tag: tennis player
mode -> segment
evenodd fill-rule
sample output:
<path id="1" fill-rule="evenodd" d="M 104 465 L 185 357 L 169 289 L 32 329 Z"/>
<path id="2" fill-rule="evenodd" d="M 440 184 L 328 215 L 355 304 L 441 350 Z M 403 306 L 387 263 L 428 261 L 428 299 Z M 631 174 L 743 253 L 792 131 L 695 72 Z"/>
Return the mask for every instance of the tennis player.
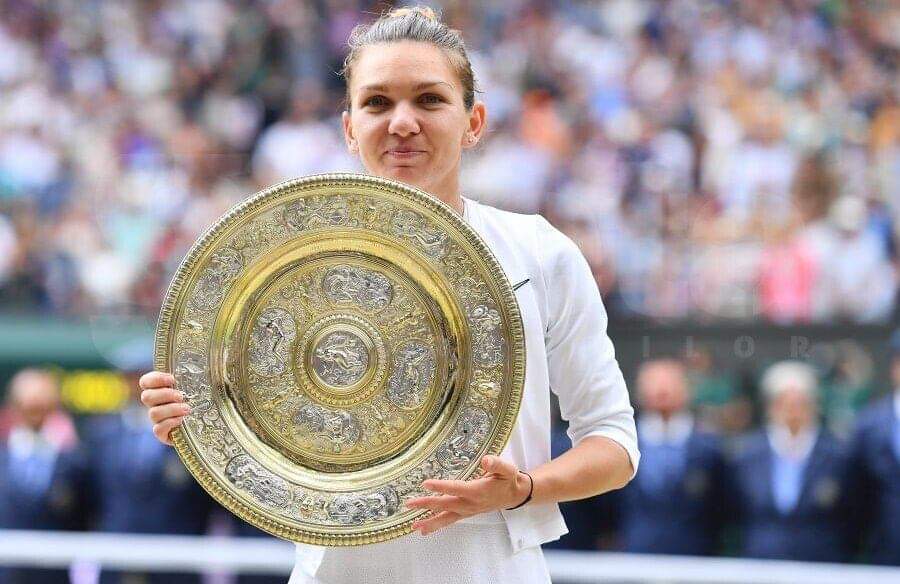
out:
<path id="1" fill-rule="evenodd" d="M 624 486 L 635 474 L 639 460 L 633 411 L 612 343 L 607 334 L 607 316 L 589 266 L 576 245 L 539 215 L 512 214 L 468 199 L 459 193 L 461 152 L 475 147 L 486 130 L 486 106 L 475 98 L 475 77 L 460 33 L 445 26 L 428 7 L 397 9 L 353 30 L 343 71 L 347 88 L 347 106 L 342 118 L 346 143 L 370 174 L 411 184 L 451 206 L 486 241 L 514 286 L 524 323 L 527 360 L 523 402 L 509 442 L 500 456 L 484 456 L 480 462 L 485 476 L 469 481 L 426 480 L 422 485 L 433 495 L 405 501 L 406 507 L 431 511 L 430 515 L 414 523 L 412 534 L 383 543 L 347 548 L 327 548 L 298 544 L 297 562 L 289 584 L 376 583 L 542 583 L 551 581 L 540 546 L 567 533 L 557 502 L 589 497 Z M 159 439 L 170 444 L 169 434 L 190 411 L 169 372 L 150 372 L 141 378 L 142 396 Z M 550 459 L 550 390 L 558 395 L 561 414 L 568 422 L 573 448 L 555 459 Z"/>

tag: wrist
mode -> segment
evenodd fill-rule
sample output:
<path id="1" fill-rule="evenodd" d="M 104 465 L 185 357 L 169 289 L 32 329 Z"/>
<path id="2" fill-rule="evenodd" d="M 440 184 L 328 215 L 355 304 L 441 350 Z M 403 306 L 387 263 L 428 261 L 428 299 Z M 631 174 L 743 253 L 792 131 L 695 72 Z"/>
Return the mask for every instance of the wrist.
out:
<path id="1" fill-rule="evenodd" d="M 508 507 L 505 510 L 513 510 L 522 507 L 532 499 L 534 486 L 533 477 L 528 473 L 519 469 L 516 479 L 516 501 L 514 502 L 514 506 Z"/>

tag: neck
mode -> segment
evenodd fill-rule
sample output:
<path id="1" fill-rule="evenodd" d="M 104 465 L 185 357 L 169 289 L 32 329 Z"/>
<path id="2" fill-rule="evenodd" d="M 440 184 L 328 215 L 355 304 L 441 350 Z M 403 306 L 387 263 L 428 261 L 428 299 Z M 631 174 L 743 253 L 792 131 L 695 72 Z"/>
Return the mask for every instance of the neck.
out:
<path id="1" fill-rule="evenodd" d="M 458 172 L 451 172 L 449 177 L 442 183 L 434 186 L 432 190 L 427 191 L 433 196 L 453 208 L 459 215 L 463 215 L 464 209 L 464 205 L 460 194 L 459 181 L 459 173 Z"/>
<path id="2" fill-rule="evenodd" d="M 461 216 L 464 214 L 464 204 L 458 191 L 456 191 L 451 195 L 440 195 L 436 193 L 432 193 L 435 197 L 450 206 L 455 212 Z"/>

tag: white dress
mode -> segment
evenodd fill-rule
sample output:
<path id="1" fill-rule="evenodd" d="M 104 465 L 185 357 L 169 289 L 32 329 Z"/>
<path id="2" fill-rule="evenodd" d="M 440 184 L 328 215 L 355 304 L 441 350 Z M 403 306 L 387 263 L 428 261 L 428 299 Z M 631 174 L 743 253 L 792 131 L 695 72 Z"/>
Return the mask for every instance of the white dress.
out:
<path id="1" fill-rule="evenodd" d="M 604 436 L 624 446 L 636 471 L 640 457 L 629 396 L 606 329 L 606 314 L 588 264 L 575 244 L 540 216 L 509 213 L 464 198 L 466 222 L 487 242 L 512 285 L 526 281 L 516 292 L 525 330 L 527 359 L 523 402 L 510 439 L 501 456 L 524 470 L 536 468 L 550 459 L 550 390 L 558 395 L 562 415 L 569 423 L 569 435 L 574 445 L 587 436 Z M 517 510 L 490 513 L 471 517 L 424 537 L 415 532 L 387 542 L 346 548 L 329 548 L 297 544 L 297 562 L 289 584 L 390 584 L 489 583 L 544 584 L 551 581 L 540 546 L 568 532 L 556 503 L 527 505 Z"/>
<path id="2" fill-rule="evenodd" d="M 301 561 L 294 569 L 289 584 L 521 584 L 541 584 L 550 582 L 549 572 L 540 546 L 535 546 L 513 553 L 505 522 L 498 512 L 454 524 L 424 537 L 417 532 L 385 542 L 358 547 L 326 549 L 314 577 L 310 575 Z"/>

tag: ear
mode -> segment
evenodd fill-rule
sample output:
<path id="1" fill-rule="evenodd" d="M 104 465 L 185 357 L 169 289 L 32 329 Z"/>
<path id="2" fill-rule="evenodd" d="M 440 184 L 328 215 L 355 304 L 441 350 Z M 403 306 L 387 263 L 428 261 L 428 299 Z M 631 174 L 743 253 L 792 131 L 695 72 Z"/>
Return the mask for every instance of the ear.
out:
<path id="1" fill-rule="evenodd" d="M 479 141 L 486 128 L 486 107 L 484 103 L 480 101 L 476 101 L 473 106 L 471 111 L 468 116 L 468 129 L 463 137 L 462 144 L 464 149 L 473 148 Z"/>
<path id="2" fill-rule="evenodd" d="M 342 120 L 344 136 L 348 149 L 351 154 L 357 155 L 359 152 L 358 144 L 356 138 L 354 137 L 350 112 L 345 110 L 342 114 Z"/>

